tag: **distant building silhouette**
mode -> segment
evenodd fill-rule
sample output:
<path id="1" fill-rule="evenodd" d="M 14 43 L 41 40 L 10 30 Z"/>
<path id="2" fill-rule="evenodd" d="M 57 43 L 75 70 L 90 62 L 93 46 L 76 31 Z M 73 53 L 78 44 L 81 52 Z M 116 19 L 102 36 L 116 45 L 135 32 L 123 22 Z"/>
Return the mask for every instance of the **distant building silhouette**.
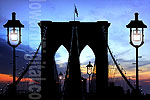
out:
<path id="1" fill-rule="evenodd" d="M 90 90 L 92 92 L 96 92 L 96 65 L 94 65 L 94 67 L 92 77 Z"/>

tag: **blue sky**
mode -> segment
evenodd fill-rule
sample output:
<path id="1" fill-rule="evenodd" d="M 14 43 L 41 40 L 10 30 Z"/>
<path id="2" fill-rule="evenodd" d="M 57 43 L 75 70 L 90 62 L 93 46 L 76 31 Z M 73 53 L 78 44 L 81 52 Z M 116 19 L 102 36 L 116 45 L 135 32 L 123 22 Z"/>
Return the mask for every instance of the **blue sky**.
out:
<path id="1" fill-rule="evenodd" d="M 75 19 L 78 21 L 85 22 L 107 21 L 111 24 L 108 31 L 109 44 L 112 51 L 118 61 L 127 71 L 128 72 L 134 74 L 135 67 L 136 66 L 131 63 L 135 62 L 135 48 L 132 47 L 129 43 L 129 29 L 126 28 L 126 26 L 133 18 L 134 20 L 134 13 L 137 12 L 139 13 L 139 19 L 140 19 L 146 24 L 148 28 L 146 29 L 145 30 L 145 37 L 144 35 L 145 42 L 143 46 L 139 48 L 139 54 L 143 57 L 139 59 L 140 63 L 140 68 L 144 71 L 140 73 L 142 74 L 149 71 L 147 70 L 150 70 L 150 51 L 149 53 L 150 48 L 149 43 L 150 45 L 150 28 L 149 30 L 150 22 L 150 12 L 149 14 L 150 8 L 150 0 L 1 0 L 0 3 L 0 42 L 1 46 L 4 46 L 3 49 L 0 47 L 1 48 L 0 52 L 4 52 L 0 54 L 0 59 L 3 59 L 4 53 L 5 53 L 6 56 L 5 48 L 7 52 L 11 49 L 7 44 L 6 41 L 6 29 L 3 28 L 3 26 L 7 21 L 7 20 L 11 19 L 11 14 L 14 10 L 17 14 L 17 19 L 18 19 L 24 24 L 25 28 L 22 29 L 22 44 L 18 47 L 17 48 L 18 51 L 25 53 L 30 50 L 33 49 L 37 48 L 40 42 L 40 29 L 38 25 L 32 26 L 31 25 L 32 22 L 37 23 L 41 21 L 42 20 L 50 20 L 56 22 L 63 22 L 67 21 L 68 22 L 72 20 L 73 20 L 74 10 L 74 3 L 78 9 L 79 17 Z M 56 55 L 56 59 L 57 63 L 61 62 L 63 64 L 67 62 L 67 59 L 68 55 L 64 48 L 60 46 L 60 48 Z M 90 49 L 89 48 L 85 48 L 83 53 L 80 58 L 81 62 L 84 66 L 85 62 L 89 62 L 85 59 L 88 57 L 91 59 L 94 59 L 94 55 Z M 39 9 L 34 9 L 30 6 L 34 4 L 35 2 L 39 7 Z M 32 14 L 35 10 L 39 12 L 37 16 L 33 16 Z M 5 65 L 10 66 L 6 63 L 9 61 L 4 61 L 3 66 Z M 147 75 L 147 79 L 150 79 L 150 75 Z M 4 71 L 1 72 L 0 70 L 0 73 L 8 73 Z M 10 56 L 8 56 L 8 60 L 11 60 Z M 3 68 L 0 67 L 0 69 L 5 69 Z"/>

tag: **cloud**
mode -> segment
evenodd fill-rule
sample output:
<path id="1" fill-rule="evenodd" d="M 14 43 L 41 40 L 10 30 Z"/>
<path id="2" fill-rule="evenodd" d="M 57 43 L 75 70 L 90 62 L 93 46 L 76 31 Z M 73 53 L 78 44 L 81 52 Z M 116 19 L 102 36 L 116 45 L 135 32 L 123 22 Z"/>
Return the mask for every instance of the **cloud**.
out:
<path id="1" fill-rule="evenodd" d="M 62 56 L 58 53 L 56 53 L 55 56 L 56 59 L 61 57 Z"/>
<path id="2" fill-rule="evenodd" d="M 58 68 L 65 68 L 68 64 L 68 62 L 59 62 L 61 63 L 57 63 L 56 66 Z"/>
<path id="3" fill-rule="evenodd" d="M 5 40 L 0 38 L 0 49 L 1 47 L 0 52 L 0 60 L 1 58 L 0 63 L 0 73 L 7 74 L 12 74 L 12 68 L 13 70 L 12 66 L 13 58 L 13 54 L 12 47 L 9 46 Z M 24 45 L 19 45 L 16 49 L 16 57 L 17 55 L 16 59 L 16 63 L 17 69 L 22 70 L 22 67 L 26 67 L 26 63 L 28 62 L 30 62 L 23 57 L 25 56 L 23 55 L 28 54 L 27 50 L 31 51 L 33 50 L 29 47 Z"/>
<path id="4" fill-rule="evenodd" d="M 8 19 L 5 17 L 1 15 L 0 16 L 0 28 L 3 28 L 3 25 L 6 23 Z"/>
<path id="5" fill-rule="evenodd" d="M 6 74 L 0 74 L 0 82 L 9 83 L 7 82 L 12 82 L 12 75 Z"/>
<path id="6" fill-rule="evenodd" d="M 92 56 L 90 56 L 86 61 L 82 62 L 80 62 L 81 65 L 85 65 L 89 64 L 89 60 L 91 63 L 95 63 L 95 58 Z"/>
<path id="7" fill-rule="evenodd" d="M 13 78 L 12 75 L 8 74 L 1 74 L 0 72 L 0 83 L 12 83 Z M 31 82 L 34 81 L 30 78 L 24 78 L 20 81 L 23 82 Z M 16 78 L 18 78 L 17 76 Z"/>
<path id="8" fill-rule="evenodd" d="M 130 49 L 125 49 L 127 50 L 123 50 L 116 55 L 116 58 L 118 56 L 122 56 L 127 54 L 132 50 Z"/>

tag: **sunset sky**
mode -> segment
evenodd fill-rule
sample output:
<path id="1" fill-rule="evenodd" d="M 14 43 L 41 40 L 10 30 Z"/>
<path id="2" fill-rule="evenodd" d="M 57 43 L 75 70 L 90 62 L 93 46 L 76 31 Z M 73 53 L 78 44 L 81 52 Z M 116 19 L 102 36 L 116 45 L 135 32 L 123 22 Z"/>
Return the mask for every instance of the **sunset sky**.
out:
<path id="1" fill-rule="evenodd" d="M 19 19 L 24 26 L 26 27 L 22 29 L 22 44 L 16 48 L 18 57 L 17 60 L 17 67 L 20 72 L 22 72 L 22 68 L 26 66 L 27 60 L 24 59 L 24 54 L 28 53 L 29 51 L 33 51 L 37 48 L 40 43 L 40 29 L 38 25 L 32 26 L 31 25 L 32 22 L 38 23 L 42 20 L 50 20 L 54 22 L 68 22 L 73 20 L 74 16 L 74 3 L 78 10 L 79 15 L 76 19 L 77 21 L 86 22 L 107 21 L 111 24 L 108 31 L 109 45 L 118 62 L 126 71 L 129 77 L 135 80 L 135 65 L 132 63 L 135 63 L 135 48 L 129 44 L 129 29 L 126 28 L 126 26 L 130 21 L 134 19 L 134 13 L 137 12 L 139 13 L 139 18 L 146 24 L 148 28 L 144 30 L 144 34 L 145 34 L 144 38 L 145 42 L 143 46 L 139 48 L 139 55 L 143 57 L 139 59 L 139 67 L 140 71 L 139 71 L 141 86 L 145 89 L 146 93 L 150 93 L 150 33 L 150 12 L 149 14 L 150 8 L 150 0 L 0 0 L 0 60 L 0 82 L 6 81 L 12 79 L 8 76 L 12 73 L 12 49 L 6 42 L 7 39 L 6 34 L 6 29 L 2 27 L 7 21 L 11 19 L 11 13 L 16 12 L 17 19 Z M 56 59 L 58 71 L 65 71 L 67 65 L 68 57 L 68 52 L 62 45 L 57 52 L 55 56 L 55 61 Z M 94 54 L 90 48 L 87 45 L 80 55 L 80 60 L 81 64 L 82 74 L 86 74 L 85 66 L 91 61 L 93 65 L 95 59 Z M 111 72 L 113 77 L 115 74 L 115 77 L 120 77 L 120 74 L 116 71 L 114 74 L 114 68 Z M 111 67 L 114 67 L 112 60 L 109 55 L 109 62 Z M 33 11 L 39 12 L 36 17 L 32 15 Z M 36 4 L 39 8 L 34 10 L 32 4 Z M 32 34 L 36 34 L 36 38 L 37 39 L 33 40 Z"/>

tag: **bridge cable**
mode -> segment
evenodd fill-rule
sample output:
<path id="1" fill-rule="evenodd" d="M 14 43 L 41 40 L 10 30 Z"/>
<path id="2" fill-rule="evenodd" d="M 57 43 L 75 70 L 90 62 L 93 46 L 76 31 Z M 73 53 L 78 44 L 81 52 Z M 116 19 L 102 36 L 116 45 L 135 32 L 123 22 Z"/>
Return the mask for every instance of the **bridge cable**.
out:
<path id="1" fill-rule="evenodd" d="M 136 89 L 134 87 L 126 77 L 123 73 L 116 61 L 112 54 L 112 53 L 108 45 L 107 46 L 107 47 L 112 58 L 117 68 L 121 75 L 124 79 L 130 88 L 133 90 Z"/>
<path id="2" fill-rule="evenodd" d="M 28 65 L 27 66 L 25 70 L 24 71 L 17 80 L 16 80 L 14 85 L 17 85 L 21 80 L 27 72 L 29 68 L 33 63 L 39 51 L 42 44 L 42 41 L 41 41 L 38 47 L 38 48 L 35 53 L 32 59 Z M 43 39 L 44 41 L 46 31 L 47 29 L 47 27 L 43 27 L 45 28 L 43 33 L 44 33 L 42 40 Z"/>

